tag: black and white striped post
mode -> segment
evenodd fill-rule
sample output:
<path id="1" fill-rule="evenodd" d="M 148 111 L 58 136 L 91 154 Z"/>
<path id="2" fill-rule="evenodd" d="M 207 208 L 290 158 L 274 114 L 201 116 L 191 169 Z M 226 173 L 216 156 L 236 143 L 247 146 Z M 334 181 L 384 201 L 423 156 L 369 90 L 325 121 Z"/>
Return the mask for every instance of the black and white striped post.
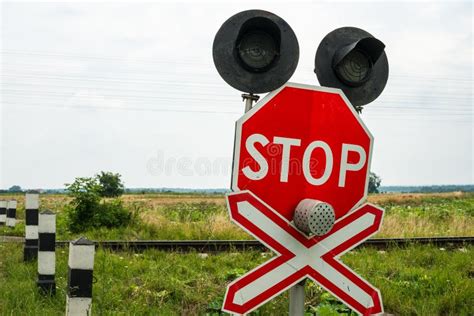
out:
<path id="1" fill-rule="evenodd" d="M 26 193 L 25 200 L 25 233 L 24 256 L 24 261 L 30 261 L 36 259 L 38 254 L 38 226 L 39 198 L 39 194 L 35 192 Z"/>
<path id="2" fill-rule="evenodd" d="M 38 231 L 39 235 L 38 254 L 38 277 L 37 284 L 40 290 L 44 293 L 54 295 L 56 291 L 55 276 L 55 263 L 56 259 L 55 252 L 56 230 L 56 214 L 51 211 L 44 211 L 39 214 L 39 222 Z"/>
<path id="3" fill-rule="evenodd" d="M 15 227 L 16 223 L 16 215 L 17 201 L 15 200 L 11 200 L 7 202 L 6 219 L 6 225 L 9 227 Z"/>
<path id="4" fill-rule="evenodd" d="M 91 314 L 92 298 L 93 268 L 94 264 L 95 246 L 93 242 L 83 237 L 71 242 L 69 248 L 69 259 L 68 264 L 69 268 L 68 275 L 68 287 L 66 307 L 66 316 L 87 316 Z"/>
<path id="5" fill-rule="evenodd" d="M 6 223 L 6 215 L 7 205 L 7 201 L 0 201 L 0 226 L 4 226 Z"/>

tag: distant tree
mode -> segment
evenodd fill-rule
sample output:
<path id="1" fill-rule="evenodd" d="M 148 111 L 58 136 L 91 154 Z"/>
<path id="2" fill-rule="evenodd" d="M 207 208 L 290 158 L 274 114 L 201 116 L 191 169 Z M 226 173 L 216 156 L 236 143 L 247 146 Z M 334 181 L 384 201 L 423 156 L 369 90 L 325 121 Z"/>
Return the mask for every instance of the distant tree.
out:
<path id="1" fill-rule="evenodd" d="M 379 189 L 381 182 L 381 178 L 373 172 L 370 172 L 369 177 L 368 193 L 379 193 Z"/>
<path id="2" fill-rule="evenodd" d="M 101 171 L 101 173 L 96 176 L 98 180 L 101 187 L 100 194 L 103 197 L 118 197 L 124 193 L 124 185 L 121 180 L 121 175 L 117 173 L 107 172 Z"/>
<path id="3" fill-rule="evenodd" d="M 15 193 L 22 192 L 22 188 L 18 185 L 12 185 L 14 186 L 10 187 L 8 191 L 11 192 Z"/>

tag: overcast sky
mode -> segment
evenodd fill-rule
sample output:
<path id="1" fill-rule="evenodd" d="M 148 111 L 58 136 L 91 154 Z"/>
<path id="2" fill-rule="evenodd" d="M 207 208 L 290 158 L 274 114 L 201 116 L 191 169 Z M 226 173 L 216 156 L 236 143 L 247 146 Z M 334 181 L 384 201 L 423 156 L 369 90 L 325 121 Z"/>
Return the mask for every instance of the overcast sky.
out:
<path id="1" fill-rule="evenodd" d="M 225 20 L 239 11 L 258 8 L 273 12 L 286 20 L 297 35 L 300 47 L 300 61 L 291 82 L 319 85 L 314 74 L 314 54 L 321 39 L 332 30 L 344 26 L 355 26 L 365 29 L 385 43 L 390 67 L 389 81 L 382 95 L 364 110 L 362 117 L 375 139 L 371 169 L 382 177 L 384 185 L 473 184 L 473 110 L 472 93 L 473 39 L 472 2 L 300 2 L 294 1 L 272 2 L 170 2 L 144 3 L 87 2 L 51 3 L 1 2 L 1 48 L 0 188 L 7 188 L 15 184 L 28 188 L 60 188 L 78 176 L 90 176 L 103 169 L 121 173 L 127 187 L 229 188 L 234 125 L 244 109 L 239 92 L 228 86 L 220 77 L 214 67 L 211 52 L 214 35 Z"/>

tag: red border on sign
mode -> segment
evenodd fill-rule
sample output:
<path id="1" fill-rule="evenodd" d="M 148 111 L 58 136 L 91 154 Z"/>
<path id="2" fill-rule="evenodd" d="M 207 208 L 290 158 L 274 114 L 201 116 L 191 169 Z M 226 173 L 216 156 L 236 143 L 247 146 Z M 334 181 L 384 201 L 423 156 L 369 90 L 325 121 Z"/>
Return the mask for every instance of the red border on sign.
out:
<path id="1" fill-rule="evenodd" d="M 368 193 L 368 188 L 370 168 L 372 159 L 372 155 L 374 140 L 373 136 L 350 102 L 341 89 L 327 87 L 315 86 L 304 84 L 288 82 L 281 87 L 269 93 L 261 99 L 248 111 L 236 121 L 235 131 L 233 160 L 231 178 L 231 189 L 235 192 L 242 192 L 248 188 L 241 188 L 238 186 L 239 166 L 241 142 L 243 125 L 247 121 L 283 90 L 286 88 L 293 88 L 335 94 L 339 95 L 343 99 L 344 103 L 368 136 L 370 140 L 370 148 L 367 154 L 367 169 L 365 177 L 364 195 L 358 200 L 346 214 L 348 214 L 362 205 L 366 201 Z"/>
<path id="2" fill-rule="evenodd" d="M 356 246 L 377 232 L 381 224 L 384 210 L 370 204 L 365 204 L 344 217 L 337 221 L 332 230 L 324 236 L 308 238 L 294 227 L 291 223 L 254 195 L 248 191 L 227 194 L 228 207 L 232 220 L 279 255 L 277 256 L 229 284 L 224 301 L 223 310 L 229 312 L 243 314 L 250 312 L 306 277 L 312 279 L 352 308 L 357 312 L 364 315 L 374 314 L 383 312 L 381 296 L 379 291 L 338 260 L 338 257 Z M 233 303 L 236 294 L 239 290 L 270 271 L 297 256 L 284 246 L 269 236 L 264 230 L 247 219 L 238 212 L 237 204 L 244 201 L 248 202 L 263 214 L 307 248 L 310 248 L 322 240 L 368 213 L 373 214 L 375 218 L 373 224 L 359 233 L 345 241 L 320 258 L 326 262 L 372 297 L 374 305 L 368 308 L 340 289 L 324 276 L 309 265 L 303 267 L 268 289 L 264 291 L 242 305 Z"/>

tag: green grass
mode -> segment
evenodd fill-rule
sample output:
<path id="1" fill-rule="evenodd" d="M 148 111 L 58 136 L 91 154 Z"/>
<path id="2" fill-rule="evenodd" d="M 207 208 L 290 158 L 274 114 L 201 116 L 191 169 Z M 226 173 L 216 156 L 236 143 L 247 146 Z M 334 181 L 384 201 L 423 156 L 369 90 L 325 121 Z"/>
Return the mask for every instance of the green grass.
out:
<path id="1" fill-rule="evenodd" d="M 417 200 L 410 199 L 393 201 L 389 200 L 380 203 L 380 206 L 384 208 L 388 214 L 398 214 L 408 216 L 406 215 L 414 214 L 420 216 L 425 216 L 436 220 L 440 219 L 443 220 L 453 215 L 468 216 L 474 216 L 474 195 L 468 193 L 468 195 L 457 197 L 427 196 Z"/>
<path id="2" fill-rule="evenodd" d="M 84 235 L 91 239 L 123 239 L 127 240 L 152 239 L 251 239 L 249 235 L 231 223 L 222 197 L 214 196 L 206 201 L 206 196 L 197 195 L 193 196 L 187 195 L 183 197 L 157 194 L 150 195 L 127 195 L 123 197 L 128 208 L 139 215 L 139 220 L 126 227 L 107 229 L 95 229 L 77 234 L 69 233 L 66 216 L 64 209 L 67 203 L 67 197 L 63 195 L 43 196 L 41 202 L 44 208 L 49 208 L 57 211 L 57 236 L 59 240 L 68 240 Z M 386 212 L 381 231 L 376 237 L 455 236 L 474 236 L 474 194 L 461 194 L 459 195 L 418 195 L 410 197 L 395 195 L 370 195 L 369 200 L 385 208 Z M 22 202 L 19 198 L 18 223 L 14 229 L 4 227 L 0 227 L 0 235 L 24 236 L 24 210 Z M 171 203 L 162 203 L 161 199 L 168 198 L 173 199 Z"/>
<path id="3" fill-rule="evenodd" d="M 436 236 L 474 236 L 474 194 L 463 194 L 446 197 L 442 195 L 422 195 L 418 198 L 410 199 L 388 199 L 381 201 L 380 205 L 386 210 L 381 232 L 376 237 L 413 237 Z"/>
<path id="4" fill-rule="evenodd" d="M 150 250 L 143 253 L 112 252 L 100 250 L 96 254 L 93 315 L 218 315 L 227 283 L 268 259 L 257 252 L 235 253 L 224 253 L 203 258 L 196 253 L 186 254 L 168 253 Z M 381 291 L 386 311 L 399 315 L 474 315 L 474 247 L 444 250 L 431 246 L 411 246 L 405 249 L 391 248 L 384 252 L 366 248 L 348 253 L 341 259 Z M 140 219 L 126 227 L 110 229 L 94 229 L 78 234 L 69 233 L 64 207 L 68 201 L 65 195 L 41 196 L 42 209 L 51 209 L 57 212 L 57 237 L 61 240 L 73 239 L 83 234 L 93 240 L 120 239 L 251 239 L 249 235 L 230 222 L 223 199 L 217 196 L 148 194 L 144 195 L 124 195 L 124 200 L 129 209 L 140 214 Z M 372 195 L 368 200 L 385 208 L 386 212 L 382 229 L 377 237 L 386 237 L 474 235 L 474 194 L 452 195 Z M 22 263 L 22 246 L 17 244 L 0 244 L 0 315 L 64 315 L 67 267 L 67 248 L 57 248 L 57 277 L 58 293 L 53 299 L 39 296 L 36 287 L 36 265 Z M 347 309 L 322 290 L 317 284 L 306 282 L 306 308 L 309 315 L 335 315 Z M 288 301 L 285 293 L 259 309 L 254 315 L 284 315 L 288 313 Z M 17 226 L 13 229 L 0 226 L 0 235 L 24 236 L 24 209 L 22 196 L 16 196 L 19 202 Z"/>
<path id="5" fill-rule="evenodd" d="M 186 254 L 168 253 L 151 250 L 141 253 L 99 251 L 96 255 L 94 275 L 97 281 L 94 285 L 93 315 L 218 315 L 216 310 L 220 308 L 226 286 L 230 281 L 268 259 L 258 252 L 224 253 L 203 258 L 197 253 Z M 381 290 L 386 312 L 402 315 L 474 315 L 474 247 L 444 250 L 431 246 L 412 246 L 405 249 L 392 248 L 386 251 L 363 249 L 351 252 L 343 256 L 343 261 Z M 67 266 L 67 248 L 57 248 L 57 295 L 53 298 L 42 297 L 37 292 L 35 283 L 36 277 L 35 263 L 22 264 L 22 246 L 15 244 L 0 244 L 0 315 L 64 315 Z M 336 310 L 340 305 L 333 302 L 330 296 L 314 283 L 306 282 L 306 305 L 307 315 L 337 315 Z M 287 292 L 259 309 L 254 315 L 285 315 L 288 311 Z"/>

